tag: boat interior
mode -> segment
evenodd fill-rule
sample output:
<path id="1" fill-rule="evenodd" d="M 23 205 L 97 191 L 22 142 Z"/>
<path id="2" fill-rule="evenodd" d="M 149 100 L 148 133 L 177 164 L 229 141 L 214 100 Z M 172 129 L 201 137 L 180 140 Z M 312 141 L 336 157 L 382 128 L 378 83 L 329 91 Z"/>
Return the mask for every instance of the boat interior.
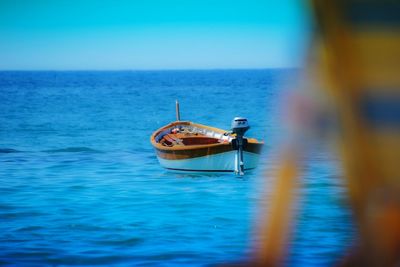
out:
<path id="1" fill-rule="evenodd" d="M 197 127 L 192 125 L 175 125 L 172 127 L 170 127 L 160 132 L 156 137 L 156 142 L 166 147 L 183 146 L 206 145 L 222 143 L 229 143 L 233 137 L 230 133 L 221 131 L 219 132 L 209 129 Z"/>

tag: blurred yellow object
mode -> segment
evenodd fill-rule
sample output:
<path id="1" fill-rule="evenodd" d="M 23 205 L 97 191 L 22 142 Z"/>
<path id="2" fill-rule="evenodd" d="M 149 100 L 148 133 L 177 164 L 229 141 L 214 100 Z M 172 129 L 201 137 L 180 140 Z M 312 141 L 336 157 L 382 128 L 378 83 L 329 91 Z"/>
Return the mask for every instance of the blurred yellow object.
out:
<path id="1" fill-rule="evenodd" d="M 283 158 L 282 165 L 277 174 L 277 178 L 273 189 L 271 201 L 269 207 L 269 212 L 265 214 L 267 216 L 262 220 L 268 222 L 264 227 L 260 229 L 260 236 L 267 238 L 262 238 L 258 247 L 258 253 L 255 255 L 256 259 L 256 264 L 260 266 L 273 266 L 281 262 L 286 253 L 285 246 L 291 226 L 293 205 L 295 200 L 297 184 L 298 169 L 296 163 L 296 154 L 285 154 Z"/>
<path id="2" fill-rule="evenodd" d="M 307 70 L 314 76 L 310 82 L 330 98 L 333 110 L 337 116 L 336 140 L 342 160 L 350 203 L 358 230 L 357 247 L 342 262 L 344 266 L 400 266 L 400 1 L 388 0 L 337 0 L 333 1 L 313 0 L 311 5 L 315 12 L 317 31 L 314 37 Z M 284 159 L 281 172 L 276 178 L 284 180 L 272 195 L 268 219 L 260 232 L 263 241 L 256 256 L 256 262 L 264 266 L 277 266 L 284 262 L 285 251 L 289 237 L 290 223 L 282 212 L 290 212 L 288 208 L 293 206 L 294 197 L 282 197 L 281 194 L 293 194 L 293 170 L 299 169 L 297 161 Z M 289 154 L 296 154 L 294 147 Z"/>

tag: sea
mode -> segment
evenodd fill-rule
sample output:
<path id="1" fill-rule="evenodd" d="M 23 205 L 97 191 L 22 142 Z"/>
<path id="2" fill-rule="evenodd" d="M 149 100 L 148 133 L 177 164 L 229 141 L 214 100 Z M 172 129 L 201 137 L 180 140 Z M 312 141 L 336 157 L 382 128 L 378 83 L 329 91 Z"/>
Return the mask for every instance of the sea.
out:
<path id="1" fill-rule="evenodd" d="M 181 70 L 149 71 L 0 71 L 0 266 L 217 266 L 249 262 L 259 239 L 258 230 L 265 215 L 263 206 L 269 206 L 265 196 L 272 187 L 270 175 L 279 164 L 278 155 L 283 134 L 281 109 L 286 88 L 295 87 L 299 69 L 263 69 L 259 70 Z M 339 159 L 327 146 L 317 147 L 307 152 L 297 190 L 294 217 L 286 260 L 286 266 L 331 266 L 343 259 L 354 240 L 354 228 L 341 173 Z M 236 116 L 247 117 L 251 126 L 247 135 L 263 140 L 265 144 L 260 166 L 240 177 L 232 173 L 192 173 L 167 171 L 160 166 L 150 142 L 152 132 L 175 120 L 175 100 L 180 102 L 181 119 L 229 130 L 231 121 Z"/>

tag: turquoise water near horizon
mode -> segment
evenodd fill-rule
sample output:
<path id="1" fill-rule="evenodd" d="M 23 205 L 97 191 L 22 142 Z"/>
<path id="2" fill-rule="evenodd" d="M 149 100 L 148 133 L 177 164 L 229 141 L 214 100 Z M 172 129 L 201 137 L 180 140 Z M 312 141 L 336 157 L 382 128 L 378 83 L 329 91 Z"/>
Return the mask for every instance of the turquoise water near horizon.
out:
<path id="1" fill-rule="evenodd" d="M 0 72 L 0 206 L 0 265 L 21 266 L 206 266 L 247 261 L 256 238 L 254 232 L 258 221 L 262 187 L 268 187 L 268 181 L 260 174 L 267 170 L 276 168 L 274 151 L 281 135 L 279 103 L 285 83 L 297 75 L 297 71 L 290 69 L 270 69 L 266 70 L 154 71 L 70 71 Z M 237 177 L 232 174 L 203 174 L 170 172 L 161 168 L 149 141 L 152 132 L 175 119 L 175 99 L 180 101 L 182 119 L 196 122 L 228 130 L 232 118 L 239 115 L 248 118 L 251 125 L 249 136 L 265 140 L 264 160 L 259 169 L 248 173 L 243 177 Z M 331 265 L 351 246 L 353 229 L 350 212 L 346 208 L 345 191 L 341 183 L 337 160 L 324 148 L 310 154 L 304 170 L 298 208 L 298 216 L 288 258 L 289 266 L 322 266 Z"/>

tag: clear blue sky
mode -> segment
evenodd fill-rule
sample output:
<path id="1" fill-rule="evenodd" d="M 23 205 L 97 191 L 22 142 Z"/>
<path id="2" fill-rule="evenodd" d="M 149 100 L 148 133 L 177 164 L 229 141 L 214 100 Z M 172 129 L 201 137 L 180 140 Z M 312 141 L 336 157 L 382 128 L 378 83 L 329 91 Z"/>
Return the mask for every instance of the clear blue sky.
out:
<path id="1" fill-rule="evenodd" d="M 86 70 L 155 69 L 184 69 L 292 67 L 301 65 L 301 54 L 307 35 L 307 22 L 304 7 L 301 0 L 129 0 L 0 0 L 0 70 Z"/>

